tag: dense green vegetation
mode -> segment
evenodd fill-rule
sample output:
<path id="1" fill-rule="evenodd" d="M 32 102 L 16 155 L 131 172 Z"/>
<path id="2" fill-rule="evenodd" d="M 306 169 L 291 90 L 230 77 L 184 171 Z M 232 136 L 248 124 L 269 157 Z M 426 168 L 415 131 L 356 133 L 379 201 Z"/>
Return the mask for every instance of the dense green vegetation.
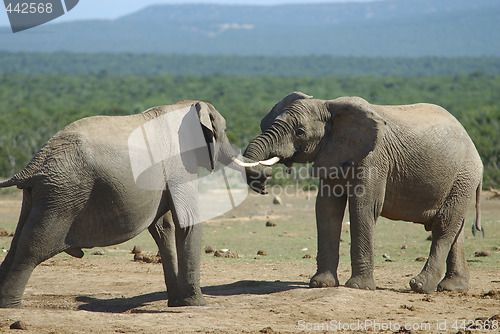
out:
<path id="1" fill-rule="evenodd" d="M 428 102 L 438 104 L 446 108 L 460 120 L 475 142 L 485 166 L 484 186 L 500 187 L 500 103 L 500 75 L 490 75 L 478 72 L 467 75 L 399 77 L 394 76 L 378 77 L 304 77 L 298 78 L 242 76 L 152 76 L 98 74 L 72 75 L 62 74 L 48 75 L 0 74 L 0 176 L 7 177 L 22 169 L 32 156 L 50 136 L 67 124 L 82 117 L 99 114 L 108 115 L 123 115 L 141 112 L 152 106 L 172 103 L 182 99 L 200 99 L 213 103 L 226 118 L 230 140 L 241 147 L 245 147 L 252 138 L 260 133 L 259 125 L 261 117 L 278 101 L 291 91 L 299 90 L 318 98 L 329 99 L 341 96 L 356 95 L 378 104 L 406 104 L 420 102 Z"/>
<path id="2" fill-rule="evenodd" d="M 212 75 L 251 76 L 283 76 L 292 77 L 311 76 L 315 77 L 334 76 L 435 76 L 455 74 L 468 74 L 479 71 L 489 74 L 500 74 L 500 57 L 430 57 L 414 58 L 392 57 L 385 58 L 369 57 L 304 56 L 218 56 L 153 54 L 71 53 L 67 52 L 53 53 L 20 53 L 0 51 L 0 73 L 47 74 L 100 74 L 141 75 L 193 75 L 197 76 Z"/>

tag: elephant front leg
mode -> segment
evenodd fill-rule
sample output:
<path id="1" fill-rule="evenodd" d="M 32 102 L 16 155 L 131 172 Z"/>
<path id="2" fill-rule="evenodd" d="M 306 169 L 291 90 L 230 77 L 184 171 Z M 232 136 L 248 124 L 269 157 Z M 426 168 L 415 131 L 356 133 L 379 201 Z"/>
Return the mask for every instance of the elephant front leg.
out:
<path id="1" fill-rule="evenodd" d="M 342 222 L 345 210 L 347 200 L 347 196 L 335 197 L 331 192 L 321 191 L 327 186 L 321 181 L 318 195 L 316 203 L 317 241 L 318 246 L 317 261 L 317 271 L 310 281 L 310 287 L 314 288 L 339 286 L 339 282 L 337 274 L 337 270 L 339 262 L 339 250 Z"/>
<path id="2" fill-rule="evenodd" d="M 158 246 L 160 252 L 164 274 L 165 282 L 168 293 L 168 306 L 174 306 L 178 305 L 178 290 L 177 278 L 178 274 L 177 255 L 175 237 L 175 228 L 171 212 L 171 210 L 157 221 L 149 226 L 149 231 Z"/>
<path id="3" fill-rule="evenodd" d="M 202 294 L 200 286 L 200 269 L 201 253 L 202 231 L 203 227 L 201 222 L 200 223 L 183 228 L 176 224 L 176 240 L 178 260 L 178 274 L 177 283 L 179 288 L 179 292 L 177 302 L 177 306 L 201 306 L 206 305 L 206 301 Z"/>

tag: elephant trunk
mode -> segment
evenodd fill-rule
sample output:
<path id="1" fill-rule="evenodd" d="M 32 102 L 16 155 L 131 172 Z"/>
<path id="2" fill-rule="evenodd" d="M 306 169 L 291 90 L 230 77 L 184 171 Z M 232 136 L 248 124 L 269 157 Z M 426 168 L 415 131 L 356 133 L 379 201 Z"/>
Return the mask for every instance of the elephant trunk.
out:
<path id="1" fill-rule="evenodd" d="M 265 189 L 266 187 L 267 181 L 271 175 L 272 169 L 268 167 L 271 166 L 278 162 L 280 158 L 271 154 L 270 148 L 273 146 L 268 136 L 261 134 L 250 143 L 246 149 L 243 156 L 246 160 L 251 162 L 246 164 L 248 168 L 246 170 L 247 178 L 247 182 L 251 189 L 259 193 L 263 194 L 267 193 Z"/>

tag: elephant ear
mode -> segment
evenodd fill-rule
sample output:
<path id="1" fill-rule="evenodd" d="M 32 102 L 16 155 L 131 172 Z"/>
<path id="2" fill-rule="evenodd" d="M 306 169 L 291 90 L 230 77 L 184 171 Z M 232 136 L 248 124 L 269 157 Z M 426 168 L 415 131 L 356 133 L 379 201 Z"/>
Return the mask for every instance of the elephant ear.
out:
<path id="1" fill-rule="evenodd" d="M 216 157 L 215 154 L 216 151 L 215 146 L 215 130 L 212 119 L 209 106 L 203 102 L 197 102 L 195 106 L 198 113 L 199 118 L 202 129 L 209 152 L 211 163 L 212 170 L 216 169 L 215 168 Z"/>
<path id="2" fill-rule="evenodd" d="M 340 169 L 356 165 L 368 155 L 373 150 L 380 141 L 383 135 L 386 122 L 373 108 L 368 102 L 360 98 L 344 97 L 325 102 L 325 107 L 331 114 L 331 116 L 323 142 L 314 162 L 314 175 L 321 177 L 328 177 L 328 175 L 334 175 Z"/>
<path id="3" fill-rule="evenodd" d="M 292 92 L 275 105 L 271 110 L 261 121 L 260 127 L 262 132 L 268 129 L 275 120 L 282 112 L 282 111 L 296 100 L 301 99 L 310 99 L 314 97 L 307 95 L 301 92 Z"/>

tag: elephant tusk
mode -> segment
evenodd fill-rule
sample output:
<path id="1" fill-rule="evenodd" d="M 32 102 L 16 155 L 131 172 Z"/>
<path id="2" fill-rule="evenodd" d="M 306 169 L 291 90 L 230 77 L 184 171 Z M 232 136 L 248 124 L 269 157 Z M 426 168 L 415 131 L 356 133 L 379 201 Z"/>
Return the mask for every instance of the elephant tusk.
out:
<path id="1" fill-rule="evenodd" d="M 274 157 L 272 158 L 267 160 L 261 161 L 259 161 L 259 164 L 267 166 L 271 166 L 277 163 L 280 159 L 279 157 Z"/>
<path id="2" fill-rule="evenodd" d="M 241 167 L 246 167 L 246 168 L 250 167 L 254 167 L 260 164 L 258 163 L 260 162 L 251 162 L 253 163 L 244 162 L 240 160 L 235 157 L 232 157 L 231 160 L 237 165 Z"/>

